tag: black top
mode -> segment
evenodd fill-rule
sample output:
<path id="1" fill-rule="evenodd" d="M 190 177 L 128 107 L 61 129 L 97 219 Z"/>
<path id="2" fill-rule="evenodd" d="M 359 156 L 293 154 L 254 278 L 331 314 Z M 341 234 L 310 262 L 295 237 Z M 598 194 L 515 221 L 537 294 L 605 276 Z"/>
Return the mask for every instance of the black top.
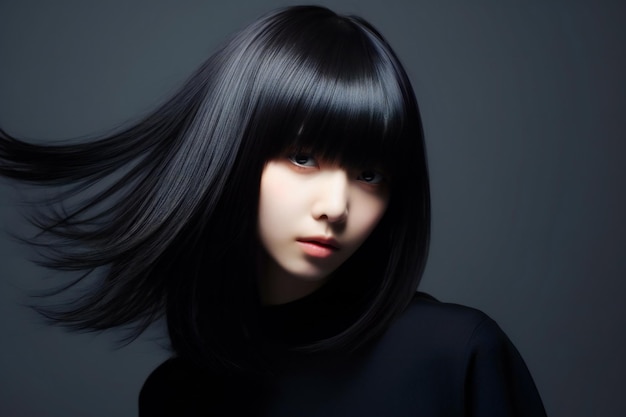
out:
<path id="1" fill-rule="evenodd" d="M 482 312 L 467 307 L 439 302 L 424 294 L 419 293 L 403 315 L 390 326 L 382 337 L 356 353 L 308 356 L 291 354 L 284 357 L 274 376 L 247 380 L 242 378 L 219 376 L 199 369 L 178 357 L 162 363 L 149 377 L 142 388 L 139 400 L 140 417 L 157 416 L 209 416 L 218 415 L 311 417 L 388 416 L 467 416 L 496 417 L 519 416 L 538 417 L 545 416 L 544 408 L 531 376 L 518 352 L 496 323 Z M 309 330 L 319 331 L 314 312 L 310 299 L 266 308 L 263 319 L 269 331 L 278 336 L 287 332 L 304 338 Z"/>

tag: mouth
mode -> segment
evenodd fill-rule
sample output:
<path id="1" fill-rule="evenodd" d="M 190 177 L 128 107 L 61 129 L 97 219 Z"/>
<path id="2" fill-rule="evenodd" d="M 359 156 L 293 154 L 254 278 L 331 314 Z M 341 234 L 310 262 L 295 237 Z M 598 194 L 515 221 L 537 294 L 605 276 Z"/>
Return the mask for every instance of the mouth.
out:
<path id="1" fill-rule="evenodd" d="M 304 253 L 312 257 L 319 258 L 325 258 L 330 256 L 339 250 L 340 247 L 337 241 L 331 238 L 319 237 L 312 237 L 308 238 L 300 238 L 296 240 L 302 249 Z"/>
<path id="2" fill-rule="evenodd" d="M 332 238 L 320 237 L 309 237 L 305 238 L 301 238 L 297 239 L 297 242 L 314 244 L 334 250 L 339 250 L 340 248 L 339 244 L 336 240 Z"/>

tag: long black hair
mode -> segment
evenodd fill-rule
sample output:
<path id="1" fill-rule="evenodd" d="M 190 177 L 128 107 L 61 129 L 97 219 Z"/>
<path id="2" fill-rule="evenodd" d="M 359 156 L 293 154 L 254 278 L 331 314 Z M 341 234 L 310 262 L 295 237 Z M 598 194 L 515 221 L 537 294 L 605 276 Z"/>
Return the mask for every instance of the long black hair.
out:
<path id="1" fill-rule="evenodd" d="M 361 166 L 373 161 L 382 166 L 390 179 L 390 201 L 385 215 L 363 246 L 339 270 L 338 292 L 351 295 L 345 302 L 351 320 L 337 333 L 296 347 L 309 352 L 358 347 L 379 333 L 407 306 L 419 282 L 427 255 L 430 221 L 429 187 L 422 129 L 417 103 L 407 75 L 389 45 L 373 27 L 359 17 L 338 15 L 323 7 L 301 6 L 280 9 L 259 19 L 232 37 L 195 72 L 175 95 L 142 120 L 115 134 L 79 143 L 36 145 L 0 132 L 0 175 L 36 185 L 64 186 L 62 194 L 40 206 L 30 219 L 42 231 L 32 242 L 42 250 L 42 264 L 54 269 L 80 272 L 73 285 L 89 280 L 88 291 L 60 308 L 38 308 L 48 319 L 77 329 L 99 330 L 131 325 L 135 336 L 165 313 L 172 347 L 179 354 L 207 366 L 240 365 L 255 355 L 258 304 L 256 258 L 259 248 L 256 229 L 260 177 L 265 163 L 290 147 L 313 149 L 316 154 Z"/>

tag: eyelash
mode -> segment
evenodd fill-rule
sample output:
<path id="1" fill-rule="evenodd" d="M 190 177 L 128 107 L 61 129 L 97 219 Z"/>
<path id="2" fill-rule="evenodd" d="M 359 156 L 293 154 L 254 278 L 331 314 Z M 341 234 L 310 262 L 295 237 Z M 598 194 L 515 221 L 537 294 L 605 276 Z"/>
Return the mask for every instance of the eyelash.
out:
<path id="1" fill-rule="evenodd" d="M 297 166 L 304 167 L 315 167 L 319 166 L 318 164 L 313 157 L 307 154 L 303 153 L 296 153 L 288 156 L 288 158 L 291 162 Z M 307 160 L 312 161 L 313 165 L 308 165 L 305 163 L 299 162 L 298 159 L 305 159 L 303 158 L 309 159 Z"/>
<path id="2" fill-rule="evenodd" d="M 315 158 L 308 154 L 304 153 L 295 153 L 289 155 L 288 158 L 292 164 L 303 169 L 319 167 L 319 165 Z M 358 174 L 357 179 L 362 182 L 369 185 L 377 185 L 382 183 L 386 180 L 383 174 L 375 170 L 371 169 L 363 170 Z M 366 178 L 370 178 L 369 180 Z"/>
<path id="3" fill-rule="evenodd" d="M 359 175 L 357 179 L 366 183 L 366 184 L 377 185 L 382 183 L 385 181 L 385 177 L 380 173 L 374 170 L 363 170 Z M 367 174 L 367 176 L 372 176 L 373 174 L 374 179 L 370 180 L 369 181 L 364 178 Z"/>

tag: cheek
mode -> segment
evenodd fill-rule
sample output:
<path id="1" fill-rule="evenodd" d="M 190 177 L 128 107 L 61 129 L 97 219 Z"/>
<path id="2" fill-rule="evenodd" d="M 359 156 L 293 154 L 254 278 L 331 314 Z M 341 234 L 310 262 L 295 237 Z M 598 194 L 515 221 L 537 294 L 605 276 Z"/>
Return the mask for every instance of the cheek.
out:
<path id="1" fill-rule="evenodd" d="M 283 206 L 280 202 L 282 202 L 286 199 L 288 195 L 285 188 L 276 184 L 262 184 L 258 210 L 258 217 L 259 227 L 261 231 L 271 230 L 277 227 L 281 214 L 280 212 Z"/>
<path id="2" fill-rule="evenodd" d="M 270 218 L 278 218 L 290 212 L 290 208 L 293 206 L 295 195 L 294 197 L 293 187 L 286 178 L 279 176 L 269 172 L 267 176 L 262 177 L 260 192 L 259 207 L 259 219 Z"/>
<path id="3" fill-rule="evenodd" d="M 364 240 L 368 236 L 378 224 L 385 213 L 388 203 L 388 196 L 370 195 L 361 195 L 358 202 L 354 205 L 357 209 L 352 211 L 352 221 L 354 225 L 355 234 Z"/>
<path id="4" fill-rule="evenodd" d="M 270 203 L 277 201 L 283 201 L 289 197 L 289 188 L 287 184 L 279 179 L 267 178 L 266 181 L 262 181 L 261 186 L 261 201 L 265 203 L 265 204 Z"/>
<path id="5" fill-rule="evenodd" d="M 298 211 L 298 206 L 299 196 L 297 195 L 298 187 L 295 186 L 293 179 L 280 164 L 269 162 L 263 172 L 260 183 L 260 194 L 258 210 L 258 226 L 262 239 L 274 237 L 283 233 L 286 229 L 286 225 L 290 224 L 294 221 Z"/>

